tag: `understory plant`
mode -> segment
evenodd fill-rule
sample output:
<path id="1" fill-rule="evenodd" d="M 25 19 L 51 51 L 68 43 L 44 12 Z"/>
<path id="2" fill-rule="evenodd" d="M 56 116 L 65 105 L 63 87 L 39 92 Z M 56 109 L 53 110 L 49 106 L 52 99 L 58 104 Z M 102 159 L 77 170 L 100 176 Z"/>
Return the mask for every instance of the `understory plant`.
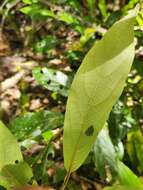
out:
<path id="1" fill-rule="evenodd" d="M 135 52 L 134 47 L 134 24 L 135 18 L 137 14 L 135 10 L 114 24 L 101 40 L 94 45 L 85 57 L 76 75 L 71 87 L 70 92 L 68 99 L 65 117 L 64 130 L 64 137 L 63 141 L 64 149 L 64 159 L 66 170 L 68 171 L 65 180 L 64 185 L 65 187 L 69 179 L 71 173 L 78 169 L 84 161 L 91 149 L 93 145 L 98 134 L 104 126 L 106 121 L 113 106 L 121 94 L 128 74 L 130 70 L 134 57 Z"/>
<path id="2" fill-rule="evenodd" d="M 62 190 L 65 190 L 69 180 L 71 173 L 77 170 L 82 165 L 93 146 L 97 154 L 102 152 L 108 156 L 108 152 L 106 152 L 106 144 L 111 144 L 109 139 L 104 140 L 104 136 L 108 135 L 106 124 L 107 121 L 112 108 L 120 96 L 124 87 L 126 79 L 132 65 L 135 53 L 134 32 L 134 22 L 138 12 L 137 8 L 133 10 L 126 16 L 113 25 L 100 41 L 96 42 L 85 57 L 75 77 L 71 86 L 68 98 L 65 116 L 63 141 L 64 159 L 64 163 L 67 174 L 63 183 Z M 36 185 L 37 183 L 35 179 L 31 168 L 23 158 L 20 148 L 16 139 L 5 126 L 1 121 L 0 126 L 0 186 L 9 189 L 13 187 L 20 187 L 26 185 Z M 115 155 L 114 149 L 110 151 L 110 155 L 112 155 L 106 162 L 110 163 L 110 159 L 114 159 L 116 166 L 116 182 L 117 186 L 110 187 L 106 187 L 105 190 L 121 190 L 136 189 L 141 190 L 143 189 L 143 185 L 137 176 L 122 162 L 120 157 Z M 62 94 L 67 95 L 63 89 L 58 89 L 56 90 Z M 102 138 L 103 147 L 98 146 Z M 51 141 L 56 137 L 54 135 L 48 139 Z M 96 162 L 98 162 L 98 155 L 95 154 Z M 36 70 L 34 74 L 40 73 L 40 70 Z M 57 80 L 54 80 L 53 84 L 57 84 Z M 101 151 L 99 152 L 98 151 L 97 147 L 100 147 Z M 49 71 L 54 75 L 54 70 Z M 88 1 L 90 6 L 92 1 Z M 48 73 L 45 69 L 43 72 Z M 44 153 L 47 157 L 47 152 Z M 48 74 L 48 81 L 50 78 Z M 47 151 L 49 147 L 47 144 Z M 91 10 L 91 16 L 92 14 L 92 8 Z"/>

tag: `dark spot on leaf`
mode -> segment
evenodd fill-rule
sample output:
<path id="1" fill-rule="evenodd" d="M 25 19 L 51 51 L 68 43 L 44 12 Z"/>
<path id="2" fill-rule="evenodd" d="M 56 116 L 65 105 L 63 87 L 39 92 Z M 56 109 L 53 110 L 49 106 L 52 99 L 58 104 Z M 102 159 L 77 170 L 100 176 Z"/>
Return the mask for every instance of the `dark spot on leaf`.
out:
<path id="1" fill-rule="evenodd" d="M 50 84 L 51 82 L 51 80 L 49 80 L 48 79 L 47 84 Z"/>
<path id="2" fill-rule="evenodd" d="M 15 164 L 18 164 L 20 162 L 17 160 L 15 160 Z"/>
<path id="3" fill-rule="evenodd" d="M 43 70 L 41 68 L 40 73 L 43 74 Z"/>
<path id="4" fill-rule="evenodd" d="M 63 89 L 63 85 L 60 85 L 59 88 L 62 89 Z"/>
<path id="5" fill-rule="evenodd" d="M 53 72 L 53 75 L 56 75 L 56 72 Z"/>
<path id="6" fill-rule="evenodd" d="M 94 132 L 94 127 L 92 125 L 88 128 L 87 129 L 85 132 L 86 136 L 92 136 Z"/>

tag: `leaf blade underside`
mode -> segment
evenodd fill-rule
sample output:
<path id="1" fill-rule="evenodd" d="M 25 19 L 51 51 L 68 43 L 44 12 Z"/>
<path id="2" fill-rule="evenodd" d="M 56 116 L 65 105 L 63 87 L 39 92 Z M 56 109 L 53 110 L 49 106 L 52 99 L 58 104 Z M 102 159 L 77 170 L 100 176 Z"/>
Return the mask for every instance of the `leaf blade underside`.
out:
<path id="1" fill-rule="evenodd" d="M 72 172 L 79 168 L 84 161 L 88 154 L 91 149 L 97 135 L 104 125 L 113 106 L 121 94 L 123 89 L 126 77 L 130 70 L 133 61 L 134 55 L 134 34 L 133 29 L 135 17 L 137 13 L 133 10 L 130 14 L 113 25 L 110 30 L 106 33 L 102 39 L 94 45 L 85 57 L 76 75 L 71 87 L 70 92 L 68 99 L 65 118 L 64 129 L 64 137 L 63 141 L 64 151 L 64 157 L 65 167 L 67 171 Z M 92 125 L 94 128 L 92 135 L 85 135 Z"/>

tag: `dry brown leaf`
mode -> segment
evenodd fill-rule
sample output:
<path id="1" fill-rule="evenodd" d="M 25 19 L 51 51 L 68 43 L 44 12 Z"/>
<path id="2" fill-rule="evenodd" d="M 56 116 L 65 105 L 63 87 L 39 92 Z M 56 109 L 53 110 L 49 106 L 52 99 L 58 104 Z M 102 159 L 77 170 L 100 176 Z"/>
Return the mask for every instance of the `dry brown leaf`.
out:
<path id="1" fill-rule="evenodd" d="M 9 54 L 10 52 L 10 45 L 5 35 L 0 31 L 0 56 L 5 56 Z"/>

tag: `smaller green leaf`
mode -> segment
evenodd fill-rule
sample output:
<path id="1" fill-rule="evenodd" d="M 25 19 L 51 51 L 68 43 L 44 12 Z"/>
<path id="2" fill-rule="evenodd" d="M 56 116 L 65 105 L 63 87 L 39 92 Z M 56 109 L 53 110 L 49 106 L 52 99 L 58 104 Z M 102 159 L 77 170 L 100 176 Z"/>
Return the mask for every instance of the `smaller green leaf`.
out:
<path id="1" fill-rule="evenodd" d="M 94 145 L 95 163 L 96 166 L 98 171 L 101 176 L 101 177 L 105 179 L 107 176 L 105 167 L 108 166 L 112 175 L 112 178 L 115 178 L 117 175 L 117 169 L 118 171 L 117 164 L 117 158 L 115 150 L 111 140 L 109 136 L 107 128 L 103 128 L 101 132 L 100 132 Z"/>
<path id="2" fill-rule="evenodd" d="M 93 28 L 87 28 L 84 30 L 84 34 L 80 37 L 80 41 L 81 45 L 85 45 L 88 40 L 92 37 L 95 32 L 95 29 Z"/>
<path id="3" fill-rule="evenodd" d="M 25 4 L 32 4 L 32 0 L 23 0 L 21 1 Z"/>
<path id="4" fill-rule="evenodd" d="M 130 9 L 134 8 L 137 3 L 139 3 L 139 0 L 132 0 L 128 1 L 128 2 L 123 8 L 124 13 L 125 12 Z"/>
<path id="5" fill-rule="evenodd" d="M 98 6 L 103 17 L 103 18 L 107 17 L 108 13 L 107 12 L 107 4 L 105 0 L 100 0 Z"/>
<path id="6" fill-rule="evenodd" d="M 130 111 L 122 101 L 118 101 L 114 106 L 110 114 L 109 120 L 108 121 L 108 125 L 110 133 L 110 135 L 114 142 L 114 144 L 116 144 L 126 136 L 128 128 L 130 128 L 136 125 L 136 121 L 133 119 L 131 111 Z"/>
<path id="7" fill-rule="evenodd" d="M 28 15 L 31 11 L 32 10 L 31 6 L 26 6 L 22 8 L 19 10 L 23 13 Z"/>
<path id="8" fill-rule="evenodd" d="M 64 96 L 67 96 L 68 94 L 68 76 L 65 74 L 63 72 L 52 69 L 46 68 L 42 68 L 42 69 L 38 67 L 33 70 L 33 75 L 35 79 L 36 79 L 39 84 L 51 91 L 53 91 L 60 94 Z"/>
<path id="9" fill-rule="evenodd" d="M 1 172 L 0 173 L 0 178 L 2 178 L 2 180 L 6 182 L 5 185 L 6 185 L 5 187 L 7 188 L 18 187 L 26 185 L 29 183 L 33 183 L 32 181 L 33 175 L 32 171 L 28 164 L 25 162 L 19 162 L 19 163 L 7 165 L 4 167 L 3 167 Z"/>
<path id="10" fill-rule="evenodd" d="M 35 52 L 42 53 L 46 53 L 50 50 L 54 48 L 55 48 L 55 47 L 58 43 L 58 41 L 56 37 L 51 35 L 49 35 L 45 37 L 40 41 L 35 44 L 33 49 L 34 49 Z M 42 10 L 40 14 L 44 16 L 45 15 L 47 14 L 48 16 L 48 10 Z"/>
<path id="11" fill-rule="evenodd" d="M 21 1 L 25 4 L 29 4 L 29 5 L 34 3 L 38 3 L 38 0 L 23 0 Z"/>
<path id="12" fill-rule="evenodd" d="M 52 131 L 52 130 L 48 131 L 47 131 L 43 133 L 42 132 L 42 136 L 46 142 L 49 142 L 52 138 L 54 134 Z"/>
<path id="13" fill-rule="evenodd" d="M 9 127 L 11 131 L 16 137 L 17 139 L 21 141 L 26 139 L 27 138 L 33 138 L 38 135 L 39 136 L 44 132 L 48 130 L 53 129 L 62 125 L 63 123 L 63 116 L 61 113 L 48 111 L 40 111 L 38 112 L 28 113 L 23 116 L 20 116 L 16 118 L 10 122 Z"/>
<path id="14" fill-rule="evenodd" d="M 0 170 L 6 165 L 10 164 L 14 164 L 15 162 L 15 160 L 22 161 L 23 161 L 23 157 L 22 156 L 21 151 L 17 142 L 15 138 L 10 132 L 6 126 L 0 121 Z"/>
<path id="15" fill-rule="evenodd" d="M 68 24 L 79 24 L 79 21 L 74 17 L 70 14 L 64 11 L 61 11 L 58 15 L 58 20 L 62 21 Z"/>
<path id="16" fill-rule="evenodd" d="M 143 28 L 143 12 L 140 12 L 137 17 L 136 19 L 140 27 Z"/>
<path id="17" fill-rule="evenodd" d="M 54 12 L 50 11 L 52 10 L 45 9 L 41 9 L 40 13 L 42 16 L 53 17 L 54 19 L 55 15 Z"/>
<path id="18" fill-rule="evenodd" d="M 59 12 L 55 18 L 60 21 L 64 22 L 69 25 L 72 25 L 75 30 L 82 34 L 84 30 L 84 28 L 77 18 L 71 14 L 64 11 L 60 11 L 62 12 Z"/>
<path id="19" fill-rule="evenodd" d="M 121 10 L 117 10 L 117 11 L 112 12 L 108 17 L 106 21 L 106 25 L 109 27 L 113 25 L 122 15 L 122 14 Z"/>
<path id="20" fill-rule="evenodd" d="M 137 176 L 123 163 L 124 162 L 118 161 L 118 179 L 121 185 L 125 185 L 130 187 L 139 188 L 143 188 L 143 184 Z"/>
<path id="21" fill-rule="evenodd" d="M 25 6 L 20 9 L 20 13 L 21 11 L 22 13 L 27 15 L 31 17 L 31 19 L 36 20 L 40 20 L 46 17 L 52 17 L 54 18 L 55 16 L 53 12 L 51 10 L 47 9 L 46 9 L 42 7 L 37 4 L 31 4 L 26 6 Z"/>

